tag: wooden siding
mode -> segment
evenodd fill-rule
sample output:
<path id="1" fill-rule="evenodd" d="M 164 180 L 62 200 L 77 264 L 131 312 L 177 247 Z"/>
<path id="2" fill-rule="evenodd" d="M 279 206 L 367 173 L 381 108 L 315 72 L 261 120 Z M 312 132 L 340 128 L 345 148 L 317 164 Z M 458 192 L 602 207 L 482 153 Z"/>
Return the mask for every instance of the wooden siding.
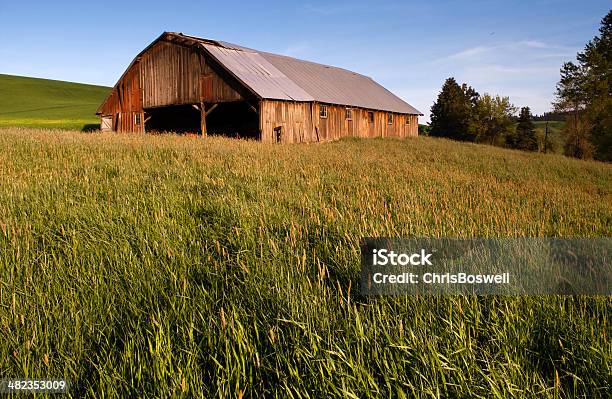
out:
<path id="1" fill-rule="evenodd" d="M 144 124 L 147 109 L 172 105 L 210 103 L 241 101 L 248 97 L 246 90 L 241 90 L 238 83 L 224 73 L 219 66 L 199 49 L 168 42 L 160 41 L 152 46 L 131 64 L 103 104 L 100 109 L 101 116 L 112 116 L 112 130 L 120 131 L 144 132 Z M 141 114 L 139 126 L 135 122 L 137 112 Z"/>
<path id="2" fill-rule="evenodd" d="M 169 105 L 196 103 L 200 101 L 198 88 L 200 76 L 200 54 L 197 50 L 162 41 L 157 43 L 141 56 L 141 76 L 143 91 L 143 107 L 148 108 Z"/>
<path id="3" fill-rule="evenodd" d="M 299 102 L 275 101 L 264 100 L 260 102 L 259 113 L 260 111 L 260 123 L 261 141 L 266 142 L 276 142 L 276 137 L 274 131 L 277 127 L 282 127 L 281 141 L 286 143 L 309 142 L 318 142 L 316 134 L 312 127 L 312 119 L 313 103 Z"/>
<path id="4" fill-rule="evenodd" d="M 225 72 L 211 60 L 204 56 L 201 56 L 202 66 L 200 81 L 200 101 L 213 103 L 224 102 L 241 101 L 253 96 L 245 89 L 240 87 L 240 84 L 235 81 L 235 79 Z"/>
<path id="5" fill-rule="evenodd" d="M 388 124 L 388 112 L 355 108 L 351 108 L 352 116 L 350 120 L 346 118 L 346 106 L 313 103 L 262 100 L 260 106 L 260 119 L 261 139 L 265 142 L 276 142 L 275 128 L 281 128 L 281 142 L 286 143 L 311 142 L 336 140 L 342 137 L 406 137 L 418 135 L 418 115 L 412 115 L 393 113 L 393 124 Z M 320 118 L 320 105 L 325 105 L 327 109 L 327 118 Z M 374 122 L 369 121 L 369 112 L 373 112 Z"/>
<path id="6" fill-rule="evenodd" d="M 227 83 L 229 78 L 220 76 L 217 68 L 213 68 L 210 59 L 208 62 L 200 49 L 163 41 L 157 43 L 141 56 L 141 78 L 143 90 L 143 108 L 150 108 L 170 105 L 189 104 L 196 104 L 200 102 L 216 102 L 239 101 L 244 98 L 233 86 Z"/>
<path id="7" fill-rule="evenodd" d="M 119 131 L 125 131 L 144 132 L 144 118 L 140 85 L 140 66 L 138 62 L 135 62 L 113 89 L 102 107 L 102 116 L 110 116 L 112 121 L 112 130 Z M 140 124 L 136 125 L 136 114 L 140 114 Z"/>

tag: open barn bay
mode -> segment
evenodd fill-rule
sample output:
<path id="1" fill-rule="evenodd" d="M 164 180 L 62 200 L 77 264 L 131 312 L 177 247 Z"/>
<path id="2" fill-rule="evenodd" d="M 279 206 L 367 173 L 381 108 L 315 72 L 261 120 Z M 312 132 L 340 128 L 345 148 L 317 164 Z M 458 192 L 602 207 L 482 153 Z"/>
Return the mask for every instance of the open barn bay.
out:
<path id="1" fill-rule="evenodd" d="M 172 396 L 231 397 L 271 396 L 288 397 L 609 397 L 612 389 L 611 299 L 607 297 L 401 297 L 376 299 L 359 297 L 359 239 L 364 236 L 486 237 L 491 236 L 610 236 L 612 231 L 612 165 L 426 138 L 351 140 L 315 145 L 275 145 L 219 138 L 84 133 L 0 128 L 0 371 L 5 376 L 65 376 L 71 383 L 72 397 Z"/>

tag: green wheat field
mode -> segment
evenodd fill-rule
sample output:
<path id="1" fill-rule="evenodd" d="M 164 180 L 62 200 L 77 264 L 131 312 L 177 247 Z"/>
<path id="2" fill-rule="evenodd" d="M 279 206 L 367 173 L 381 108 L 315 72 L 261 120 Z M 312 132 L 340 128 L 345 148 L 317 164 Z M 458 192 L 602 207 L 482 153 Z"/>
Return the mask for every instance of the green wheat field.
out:
<path id="1" fill-rule="evenodd" d="M 127 397 L 438 398 L 491 397 L 607 398 L 612 395 L 611 297 L 520 297 L 472 296 L 367 298 L 359 296 L 360 238 L 366 236 L 480 237 L 531 236 L 594 237 L 612 234 L 612 165 L 582 161 L 556 155 L 533 154 L 430 138 L 347 140 L 325 144 L 274 145 L 220 138 L 89 133 L 0 127 L 0 375 L 4 377 L 64 377 L 70 381 L 70 397 Z"/>
<path id="2" fill-rule="evenodd" d="M 112 89 L 108 87 L 61 81 L 28 77 L 0 74 L 0 127 L 14 126 L 19 127 L 68 129 L 83 130 L 99 129 L 100 120 L 95 114 L 97 108 Z"/>

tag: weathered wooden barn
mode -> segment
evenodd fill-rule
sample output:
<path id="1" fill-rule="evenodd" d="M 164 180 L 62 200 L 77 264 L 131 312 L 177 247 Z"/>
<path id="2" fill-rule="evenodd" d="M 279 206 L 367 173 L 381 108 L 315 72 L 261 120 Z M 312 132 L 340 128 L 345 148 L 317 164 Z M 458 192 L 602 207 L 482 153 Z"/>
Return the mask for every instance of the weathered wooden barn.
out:
<path id="1" fill-rule="evenodd" d="M 418 117 L 421 113 L 370 78 L 347 70 L 270 53 L 258 51 L 219 41 L 203 39 L 178 33 L 165 32 L 136 56 L 97 111 L 101 118 L 101 129 L 122 132 L 160 132 L 167 131 L 215 134 L 285 143 L 327 141 L 345 136 L 368 137 L 404 137 L 418 135 Z"/>

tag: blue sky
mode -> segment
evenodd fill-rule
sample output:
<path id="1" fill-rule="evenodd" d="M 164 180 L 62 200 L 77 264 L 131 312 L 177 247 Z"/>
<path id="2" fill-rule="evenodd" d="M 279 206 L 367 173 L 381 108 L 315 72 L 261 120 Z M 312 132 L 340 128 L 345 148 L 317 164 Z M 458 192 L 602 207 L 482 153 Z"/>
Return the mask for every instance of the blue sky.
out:
<path id="1" fill-rule="evenodd" d="M 112 86 L 134 56 L 163 31 L 176 31 L 203 37 L 223 40 L 255 48 L 342 67 L 370 76 L 424 113 L 425 120 L 445 78 L 452 76 L 473 86 L 481 93 L 508 95 L 516 106 L 530 106 L 536 114 L 549 110 L 562 62 L 572 59 L 597 32 L 600 20 L 610 9 L 610 1 L 588 0 L 579 2 L 562 0 L 504 1 L 467 0 L 459 1 L 311 1 L 299 2 L 281 1 L 215 2 L 199 1 L 113 1 L 95 2 L 73 1 L 22 1 L 0 0 L 0 73 L 23 75 Z"/>

